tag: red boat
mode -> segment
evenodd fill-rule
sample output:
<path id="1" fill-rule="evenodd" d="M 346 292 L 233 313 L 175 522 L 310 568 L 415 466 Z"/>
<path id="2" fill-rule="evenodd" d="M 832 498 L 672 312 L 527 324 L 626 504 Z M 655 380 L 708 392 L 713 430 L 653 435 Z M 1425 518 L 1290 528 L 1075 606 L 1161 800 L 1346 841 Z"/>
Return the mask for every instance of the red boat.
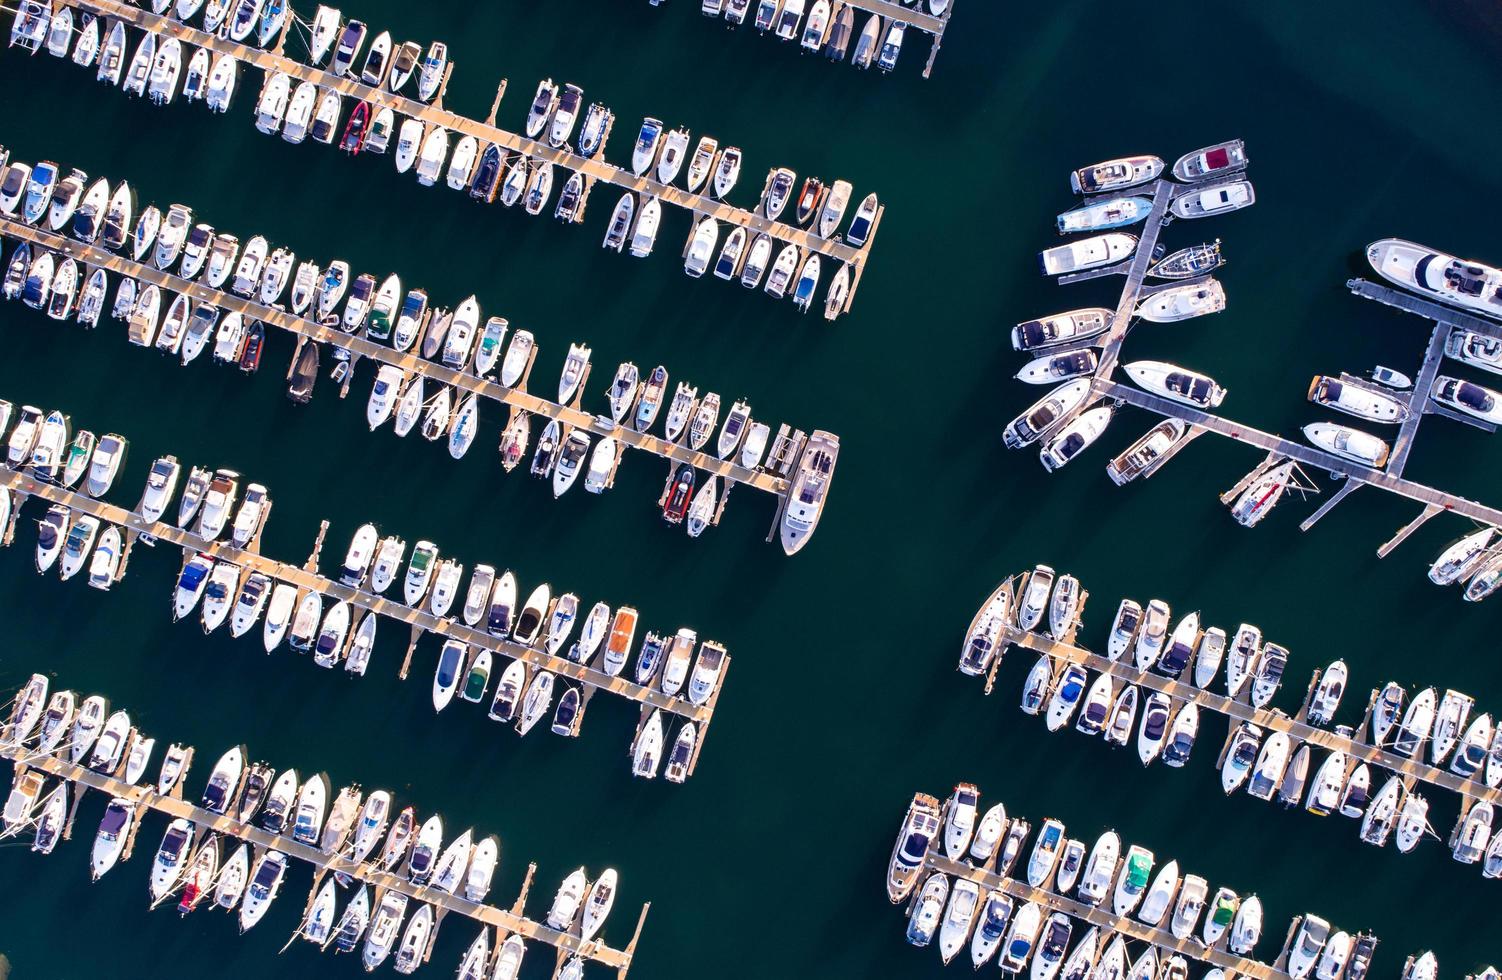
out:
<path id="1" fill-rule="evenodd" d="M 252 373 L 257 370 L 264 345 L 264 327 L 259 320 L 254 320 L 245 334 L 238 360 L 239 368 L 246 373 Z"/>
<path id="2" fill-rule="evenodd" d="M 663 505 L 663 518 L 670 524 L 680 524 L 685 518 L 691 504 L 695 482 L 695 470 L 692 465 L 685 463 L 680 465 Z"/>
<path id="3" fill-rule="evenodd" d="M 200 890 L 196 884 L 190 881 L 185 885 L 178 907 L 179 913 L 185 915 L 196 905 L 200 892 Z"/>
<path id="4" fill-rule="evenodd" d="M 355 154 L 361 151 L 369 130 L 371 107 L 369 102 L 362 101 L 357 104 L 348 121 L 339 147 L 348 153 Z"/>

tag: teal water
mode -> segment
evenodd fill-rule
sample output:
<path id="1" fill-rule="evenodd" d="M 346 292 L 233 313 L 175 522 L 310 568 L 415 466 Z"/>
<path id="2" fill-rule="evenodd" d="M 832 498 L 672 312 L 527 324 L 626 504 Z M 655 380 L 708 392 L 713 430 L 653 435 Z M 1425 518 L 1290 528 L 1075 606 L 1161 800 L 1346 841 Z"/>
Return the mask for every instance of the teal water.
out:
<path id="1" fill-rule="evenodd" d="M 500 119 L 517 127 L 537 78 L 571 79 L 619 114 L 610 157 L 621 160 L 633 121 L 647 113 L 746 149 L 744 204 L 766 168 L 782 164 L 880 192 L 888 210 L 851 316 L 832 326 L 715 280 L 688 281 L 677 269 L 684 217 L 668 217 L 656 256 L 637 262 L 597 248 L 609 204 L 595 203 L 582 230 L 468 202 L 392 175 L 389 162 L 261 137 L 243 90 L 228 118 L 130 101 L 47 56 L 0 55 L 4 143 L 18 155 L 132 180 L 144 201 L 189 203 L 209 223 L 375 272 L 393 270 L 450 304 L 468 295 L 538 334 L 542 385 L 574 339 L 594 345 L 596 398 L 611 365 L 627 357 L 752 403 L 757 417 L 839 432 L 844 449 L 827 517 L 807 549 L 791 561 L 763 542 L 771 503 L 738 493 L 720 527 L 693 543 L 654 516 L 663 464 L 630 457 L 610 494 L 564 498 L 484 457 L 500 419 L 461 465 L 435 446 L 365 433 L 366 365 L 347 402 L 325 383 L 306 409 L 280 395 L 290 342 L 274 337 L 258 377 L 176 364 L 129 346 L 114 322 L 89 335 L 7 305 L 0 398 L 67 409 L 78 426 L 127 434 L 133 451 L 113 499 L 130 506 L 153 456 L 233 468 L 269 486 L 276 502 L 263 550 L 299 562 L 327 517 L 332 561 L 361 521 L 584 595 L 637 605 L 647 626 L 692 625 L 735 657 L 699 771 L 683 788 L 631 780 L 626 757 L 635 711 L 597 698 L 574 744 L 538 732 L 521 742 L 463 704 L 432 717 L 427 682 L 437 644 L 425 644 L 409 682 L 394 678 L 405 639 L 383 631 L 370 675 L 357 683 L 168 618 L 174 555 L 137 551 L 127 580 L 107 595 L 32 574 L 30 527 L 0 559 L 3 686 L 43 668 L 62 686 L 105 693 L 159 739 L 199 746 L 198 781 L 222 747 L 243 741 L 255 757 L 377 787 L 503 839 L 495 898 L 507 902 L 536 860 L 535 914 L 573 866 L 620 868 L 621 896 L 606 938 L 624 944 L 639 903 L 652 901 L 634 976 L 941 976 L 936 952 L 909 949 L 880 883 L 893 832 L 911 794 L 970 780 L 1037 824 L 1050 815 L 1089 837 L 1109 826 L 1212 881 L 1263 896 L 1269 923 L 1259 954 L 1271 959 L 1288 918 L 1307 910 L 1383 938 L 1375 969 L 1394 977 L 1407 953 L 1433 947 L 1448 978 L 1496 958 L 1492 885 L 1430 843 L 1407 857 L 1358 845 L 1354 823 L 1224 799 L 1211 762 L 1225 729 L 1212 721 L 1186 770 L 1148 769 L 1072 734 L 1051 737 L 1014 707 L 1028 657 L 1011 656 L 992 699 L 952 671 L 964 625 L 998 579 L 1041 561 L 1078 574 L 1092 593 L 1083 637 L 1098 646 L 1120 596 L 1160 597 L 1230 629 L 1245 619 L 1293 651 L 1281 705 L 1292 710 L 1310 670 L 1343 655 L 1357 692 L 1387 679 L 1457 688 L 1502 708 L 1493 656 L 1496 613 L 1428 585 L 1422 571 L 1463 522 L 1436 519 L 1384 562 L 1373 552 L 1414 510 L 1370 491 L 1353 497 L 1306 535 L 1296 525 L 1315 504 L 1286 503 L 1254 533 L 1234 526 L 1216 500 L 1258 457 L 1224 441 L 1202 439 L 1148 484 L 1115 489 L 1101 469 L 1151 419 L 1124 413 L 1089 457 L 1048 478 L 1028 454 L 1003 452 L 999 428 L 1038 393 L 1015 383 L 1004 331 L 1020 318 L 1113 299 L 1114 284 L 1057 288 L 1033 272 L 1075 166 L 1130 152 L 1177 154 L 1235 134 L 1247 139 L 1260 203 L 1226 219 L 1168 229 L 1169 247 L 1223 237 L 1230 310 L 1207 320 L 1134 332 L 1127 357 L 1163 356 L 1211 373 L 1231 390 L 1226 414 L 1283 433 L 1317 416 L 1301 397 L 1312 373 L 1417 366 L 1428 325 L 1346 295 L 1367 241 L 1394 234 L 1495 262 L 1496 136 L 1485 95 L 1502 83 L 1496 26 L 1454 7 L 1345 3 L 1121 10 L 1077 1 L 1026 9 L 961 2 L 932 80 L 916 77 L 925 51 L 915 40 L 894 77 L 867 76 L 701 20 L 687 0 L 419 7 L 380 1 L 345 11 L 402 37 L 447 39 L 457 64 L 448 105 L 483 117 L 499 76 L 513 80 Z M 226 916 L 146 911 L 146 867 L 162 826 L 150 823 L 131 862 L 89 885 L 86 844 L 105 801 L 86 801 L 75 838 L 45 862 L 19 846 L 0 847 L 0 948 L 18 977 L 355 976 L 358 966 L 298 948 L 274 955 L 295 925 L 307 876 L 296 874 L 264 923 L 242 938 Z M 1502 466 L 1483 433 L 1435 418 L 1424 423 L 1409 474 L 1494 503 Z M 425 974 L 452 972 L 473 930 L 450 918 Z M 1435 792 L 1433 825 L 1448 833 L 1455 801 Z M 546 975 L 535 949 L 526 976 Z"/>

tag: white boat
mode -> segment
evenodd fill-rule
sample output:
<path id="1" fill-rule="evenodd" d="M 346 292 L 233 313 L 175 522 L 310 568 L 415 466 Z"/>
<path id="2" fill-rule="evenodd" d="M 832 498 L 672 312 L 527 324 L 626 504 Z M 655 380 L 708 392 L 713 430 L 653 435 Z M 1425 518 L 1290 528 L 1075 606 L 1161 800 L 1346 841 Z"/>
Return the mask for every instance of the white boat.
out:
<path id="1" fill-rule="evenodd" d="M 1255 194 L 1252 184 L 1244 179 L 1205 187 L 1195 192 L 1177 196 L 1169 208 L 1179 218 L 1190 219 L 1221 214 L 1247 207 L 1255 203 Z"/>
<path id="2" fill-rule="evenodd" d="M 444 644 L 440 652 L 435 672 L 432 690 L 432 700 L 435 712 L 440 711 L 450 703 L 468 666 L 468 645 L 456 639 L 448 639 Z"/>
<path id="3" fill-rule="evenodd" d="M 1209 377 L 1166 362 L 1145 360 L 1126 363 L 1122 367 L 1140 387 L 1166 398 L 1199 408 L 1207 409 L 1219 406 L 1224 399 L 1226 391 Z"/>
<path id="4" fill-rule="evenodd" d="M 1467 535 L 1451 544 L 1435 559 L 1429 571 L 1429 578 L 1435 585 L 1446 586 L 1458 583 L 1476 571 L 1489 556 L 1489 550 L 1496 533 L 1494 528 L 1486 527 Z"/>
<path id="5" fill-rule="evenodd" d="M 269 849 L 263 853 L 252 872 L 239 913 L 239 923 L 242 933 L 259 922 L 278 893 L 287 869 L 287 856 L 278 851 Z"/>
<path id="6" fill-rule="evenodd" d="M 1331 453 L 1372 468 L 1380 468 L 1387 463 L 1390 447 L 1384 440 L 1348 426 L 1332 423 L 1311 423 L 1303 427 L 1304 434 L 1311 443 Z"/>
<path id="7" fill-rule="evenodd" d="M 1494 425 L 1502 421 L 1502 395 L 1493 390 L 1462 379 L 1441 375 L 1436 378 L 1430 390 L 1430 398 L 1439 404 L 1460 413 Z"/>
<path id="8" fill-rule="evenodd" d="M 1162 323 L 1177 322 L 1200 316 L 1223 311 L 1227 305 L 1223 286 L 1216 280 L 1212 278 L 1205 281 L 1174 286 L 1154 292 L 1137 306 L 1135 315 L 1143 320 Z"/>
<path id="9" fill-rule="evenodd" d="M 1074 241 L 1043 251 L 1038 258 L 1043 274 L 1056 276 L 1097 268 L 1126 260 L 1134 253 L 1139 240 L 1134 235 L 1118 232 L 1109 232 L 1104 234 Z"/>
<path id="10" fill-rule="evenodd" d="M 136 805 L 134 801 L 116 797 L 108 804 L 92 845 L 90 861 L 92 879 L 96 881 L 111 869 L 118 860 L 131 833 L 135 817 Z"/>
<path id="11" fill-rule="evenodd" d="M 1374 270 L 1388 280 L 1442 302 L 1487 316 L 1497 317 L 1502 299 L 1502 270 L 1478 261 L 1463 259 L 1402 239 L 1381 239 L 1367 248 L 1367 257 Z"/>
<path id="12" fill-rule="evenodd" d="M 1403 398 L 1375 385 L 1355 384 L 1350 379 L 1315 376 L 1309 388 L 1308 397 L 1311 402 L 1375 422 L 1397 424 L 1407 420 L 1409 413 L 1408 404 Z"/>
<path id="13" fill-rule="evenodd" d="M 931 942 L 939 926 L 950 888 L 948 879 L 942 872 L 934 871 L 926 879 L 910 916 L 906 934 L 907 942 L 918 947 L 925 947 Z M 1007 946 L 1012 942 L 1009 934 Z"/>
<path id="14" fill-rule="evenodd" d="M 1142 184 L 1155 179 L 1161 175 L 1164 169 L 1164 161 L 1157 156 L 1145 155 L 1115 159 L 1076 170 L 1071 175 L 1071 187 L 1076 193 L 1091 194 L 1118 190 Z"/>
<path id="15" fill-rule="evenodd" d="M 1065 465 L 1091 445 L 1103 434 L 1113 415 L 1112 407 L 1103 406 L 1084 411 L 1071 420 L 1060 430 L 1044 442 L 1040 450 L 1040 461 L 1046 470 L 1052 472 Z"/>
<path id="16" fill-rule="evenodd" d="M 1241 526 L 1254 527 L 1273 509 L 1287 489 L 1294 484 L 1295 462 L 1288 460 L 1267 470 L 1244 489 L 1231 506 L 1231 515 Z"/>

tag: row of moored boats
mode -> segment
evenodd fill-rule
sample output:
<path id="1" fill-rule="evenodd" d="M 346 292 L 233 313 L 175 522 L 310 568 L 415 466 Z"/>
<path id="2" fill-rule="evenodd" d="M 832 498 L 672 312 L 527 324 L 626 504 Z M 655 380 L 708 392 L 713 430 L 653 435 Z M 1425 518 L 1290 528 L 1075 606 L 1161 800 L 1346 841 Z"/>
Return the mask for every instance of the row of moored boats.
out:
<path id="1" fill-rule="evenodd" d="M 1159 866 L 1153 851 L 1138 844 L 1124 845 L 1116 831 L 1106 830 L 1089 847 L 1084 840 L 1068 837 L 1065 823 L 1051 818 L 1043 822 L 1022 865 L 1031 824 L 999 803 L 981 812 L 978 787 L 961 782 L 945 803 L 926 793 L 914 794 L 889 861 L 886 888 L 894 904 L 914 896 L 907 931 L 908 942 L 924 947 L 936 940 L 946 964 L 967 947 L 976 970 L 995 959 L 1005 974 L 1028 973 L 1032 980 L 1092 977 L 1102 980 L 1185 980 L 1198 950 L 1221 950 L 1250 958 L 1265 931 L 1261 899 L 1222 886 L 1211 893 L 1207 879 L 1182 870 L 1175 859 Z M 1310 914 L 1299 918 L 1286 968 L 1293 980 L 1364 980 L 1378 940 L 1334 930 L 1326 919 Z M 1124 930 L 1081 922 L 1048 901 L 1053 895 L 1168 934 L 1163 944 L 1146 943 L 1134 951 Z M 1020 901 L 1012 874 L 1046 893 L 1042 900 Z M 951 874 L 931 868 L 931 853 L 937 853 L 965 870 Z M 1227 973 L 1217 966 L 1204 975 L 1219 980 Z M 1432 967 L 1413 976 L 1432 980 Z"/>
<path id="2" fill-rule="evenodd" d="M 334 792 L 327 776 L 250 762 L 243 747 L 235 746 L 220 756 L 206 781 L 197 809 L 206 815 L 200 822 L 182 816 L 171 820 L 153 859 L 148 891 L 153 907 L 174 898 L 181 915 L 207 904 L 237 915 L 241 932 L 258 925 L 281 890 L 292 863 L 289 853 L 274 848 L 254 851 L 246 835 L 210 828 L 214 818 L 228 818 L 236 828 L 252 828 L 357 864 L 362 872 L 394 874 L 429 893 L 447 909 L 448 895 L 479 905 L 487 898 L 499 860 L 500 840 L 467 829 L 445 843 L 443 819 L 436 813 L 420 822 L 412 805 L 397 811 L 391 792 L 349 785 Z M 132 728 L 128 714 L 97 694 L 80 700 L 73 691 L 48 692 L 48 678 L 36 673 L 18 693 L 3 733 L 6 747 L 31 749 L 162 795 L 180 796 L 194 750 L 176 742 L 164 751 L 156 781 L 143 783 L 156 742 Z M 359 953 L 367 972 L 391 959 L 396 972 L 410 974 L 426 959 L 436 927 L 439 905 L 391 887 L 373 891 L 364 873 L 328 875 L 310 897 L 296 935 L 323 948 Z M 22 765 L 7 798 L 2 820 L 7 837 L 31 832 L 33 851 L 51 853 L 61 835 L 73 781 L 59 778 L 49 787 L 45 770 Z M 561 883 L 546 917 L 547 926 L 589 942 L 597 937 L 614 903 L 619 875 L 609 868 L 592 882 L 581 866 Z M 120 861 L 150 805 L 133 793 L 110 799 L 91 848 L 91 874 L 96 881 Z M 516 934 L 491 951 L 488 931 L 483 928 L 462 959 L 459 975 L 470 980 L 514 980 L 527 948 Z M 575 957 L 565 966 L 565 974 L 581 976 L 583 962 Z M 339 897 L 358 881 L 341 913 Z"/>
<path id="3" fill-rule="evenodd" d="M 749 21 L 760 33 L 770 32 L 784 41 L 796 41 L 802 51 L 823 55 L 831 61 L 840 62 L 848 57 L 855 68 L 868 69 L 874 64 L 883 72 L 891 72 L 896 66 L 909 25 L 908 21 L 895 17 L 885 21 L 880 13 L 866 12 L 863 25 L 856 31 L 857 6 L 840 0 L 701 0 L 701 11 L 705 16 L 724 19 L 730 26 L 739 26 Z M 941 19 L 947 16 L 951 0 L 926 0 L 927 14 Z M 903 0 L 904 6 L 917 7 L 925 0 Z"/>

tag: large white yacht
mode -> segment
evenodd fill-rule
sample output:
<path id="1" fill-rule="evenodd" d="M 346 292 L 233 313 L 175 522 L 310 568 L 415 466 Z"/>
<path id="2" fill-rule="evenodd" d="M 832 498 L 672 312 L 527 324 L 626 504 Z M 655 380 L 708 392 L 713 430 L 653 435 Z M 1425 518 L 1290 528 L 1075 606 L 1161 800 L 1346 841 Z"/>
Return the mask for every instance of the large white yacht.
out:
<path id="1" fill-rule="evenodd" d="M 1474 261 L 1461 259 L 1402 239 L 1391 238 L 1377 241 L 1368 246 L 1367 257 L 1374 270 L 1388 280 L 1446 303 L 1494 317 L 1502 317 L 1502 270 Z"/>
<path id="2" fill-rule="evenodd" d="M 1124 364 L 1123 368 L 1135 383 L 1144 389 L 1169 399 L 1204 409 L 1214 408 L 1220 405 L 1226 394 L 1226 390 L 1209 377 L 1167 362 L 1144 360 Z"/>
<path id="3" fill-rule="evenodd" d="M 787 502 L 781 522 L 781 542 L 786 554 L 792 555 L 801 549 L 817 527 L 839 454 L 839 438 L 832 433 L 822 430 L 815 430 L 810 437 L 798 464 L 798 470 L 789 488 Z"/>

